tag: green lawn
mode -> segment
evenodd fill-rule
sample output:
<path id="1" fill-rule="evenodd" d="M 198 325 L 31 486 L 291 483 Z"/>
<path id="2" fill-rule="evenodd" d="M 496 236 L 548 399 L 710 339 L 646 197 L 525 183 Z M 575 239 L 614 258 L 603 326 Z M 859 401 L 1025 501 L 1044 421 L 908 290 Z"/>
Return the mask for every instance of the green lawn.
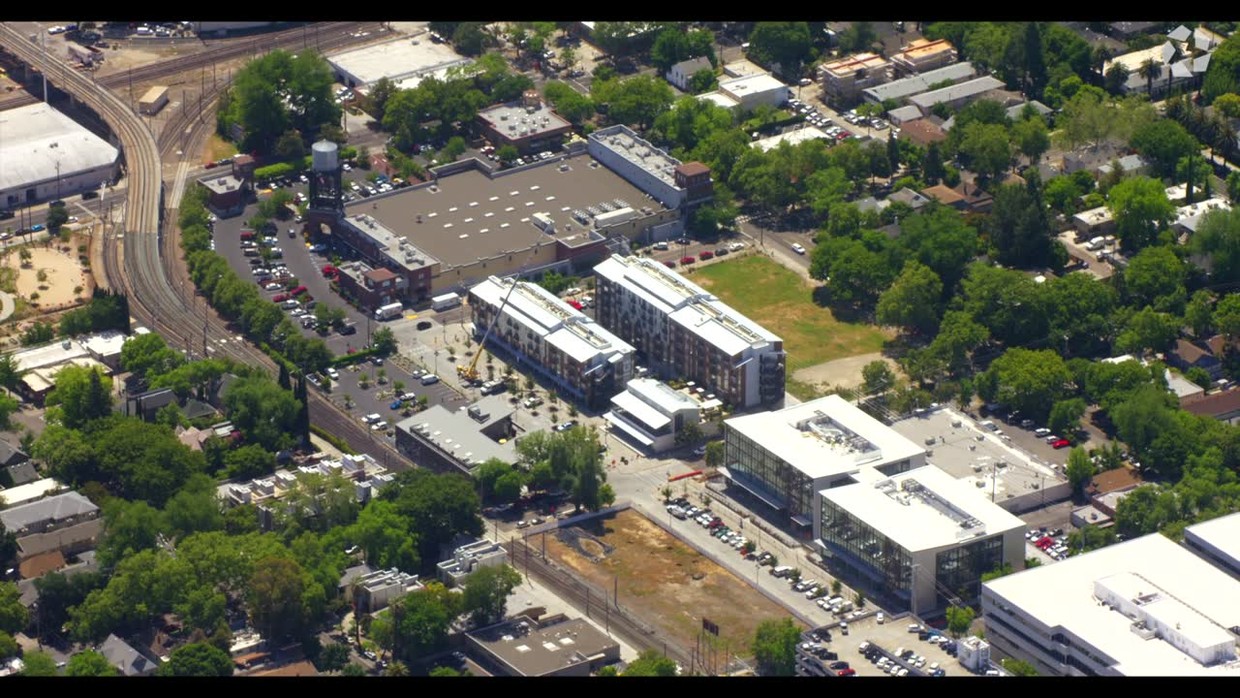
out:
<path id="1" fill-rule="evenodd" d="M 826 309 L 815 304 L 811 296 L 813 287 L 797 274 L 765 256 L 753 255 L 703 266 L 689 275 L 694 281 L 746 316 L 783 338 L 788 357 L 788 372 L 849 356 L 880 351 L 887 336 L 876 326 L 840 322 Z"/>

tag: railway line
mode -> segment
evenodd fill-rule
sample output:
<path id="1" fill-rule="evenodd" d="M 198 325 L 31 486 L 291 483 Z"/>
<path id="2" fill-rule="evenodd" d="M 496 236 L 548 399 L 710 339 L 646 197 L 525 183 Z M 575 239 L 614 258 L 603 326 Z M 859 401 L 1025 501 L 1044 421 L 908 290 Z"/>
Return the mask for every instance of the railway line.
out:
<path id="1" fill-rule="evenodd" d="M 249 39 L 238 39 L 214 42 L 205 50 L 151 63 L 128 71 L 113 73 L 92 80 L 106 89 L 117 89 L 136 82 L 143 82 L 200 68 L 241 57 L 258 55 L 274 49 L 289 49 L 313 46 L 321 50 L 333 48 L 340 43 L 325 45 L 331 39 L 337 39 L 342 34 L 350 34 L 367 30 L 373 34 L 378 26 L 377 22 L 327 22 L 260 35 Z M 0 110 L 33 104 L 40 100 L 33 94 L 26 92 L 7 95 L 0 99 Z M 78 73 L 76 68 L 66 65 L 57 67 L 69 72 Z M 26 37 L 21 37 L 17 42 L 37 46 Z M 51 81 L 56 75 L 46 73 Z M 38 65 L 27 60 L 27 65 Z"/>
<path id="2" fill-rule="evenodd" d="M 215 120 L 191 126 L 192 114 L 186 108 L 174 118 L 160 143 L 127 104 L 101 84 L 76 71 L 53 70 L 57 62 L 8 25 L 0 24 L 0 43 L 20 59 L 50 76 L 63 75 L 62 89 L 76 96 L 107 122 L 120 141 L 129 184 L 124 223 L 113 227 L 102 239 L 106 286 L 127 293 L 134 317 L 173 342 L 204 336 L 212 354 L 228 356 L 242 362 L 275 370 L 273 362 L 209 309 L 202 309 L 187 276 L 175 233 L 175 212 L 165 209 L 165 185 L 162 179 L 161 154 L 170 152 L 185 128 L 194 128 L 199 141 Z M 316 391 L 309 391 L 311 421 L 346 441 L 353 450 L 368 452 L 395 470 L 406 469 L 414 466 L 391 445 L 374 437 L 366 428 L 339 410 Z M 320 45 L 348 44 L 357 25 L 348 22 L 333 35 L 320 34 Z"/>

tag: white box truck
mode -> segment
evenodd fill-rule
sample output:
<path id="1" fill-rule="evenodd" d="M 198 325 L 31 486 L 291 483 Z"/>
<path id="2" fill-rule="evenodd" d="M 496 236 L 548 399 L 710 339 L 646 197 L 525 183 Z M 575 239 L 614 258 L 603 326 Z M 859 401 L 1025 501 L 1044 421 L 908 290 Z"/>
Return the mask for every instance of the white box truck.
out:
<path id="1" fill-rule="evenodd" d="M 456 293 L 446 293 L 432 298 L 432 309 L 435 311 L 441 311 L 459 306 L 461 302 L 461 297 Z"/>
<path id="2" fill-rule="evenodd" d="M 394 302 L 382 306 L 375 311 L 374 316 L 376 320 L 381 321 L 399 317 L 403 311 L 403 307 L 402 303 Z"/>

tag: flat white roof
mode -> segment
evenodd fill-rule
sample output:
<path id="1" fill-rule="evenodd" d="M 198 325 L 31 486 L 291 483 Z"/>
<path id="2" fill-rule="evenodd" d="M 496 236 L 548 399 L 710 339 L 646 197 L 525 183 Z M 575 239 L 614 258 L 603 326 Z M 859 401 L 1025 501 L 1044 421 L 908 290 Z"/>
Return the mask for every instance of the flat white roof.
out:
<path id="1" fill-rule="evenodd" d="M 718 106 L 728 109 L 732 109 L 739 106 L 739 102 L 734 98 L 729 95 L 716 90 L 699 95 L 699 99 L 710 101 Z"/>
<path id="2" fill-rule="evenodd" d="M 1203 543 L 1214 552 L 1228 558 L 1229 563 L 1234 567 L 1240 567 L 1240 513 L 1233 513 L 1185 528 L 1185 539 L 1194 539 Z"/>
<path id="3" fill-rule="evenodd" d="M 21 485 L 6 489 L 0 489 L 0 507 L 11 507 L 37 499 L 54 490 L 64 486 L 53 478 L 44 478 Z"/>
<path id="4" fill-rule="evenodd" d="M 81 341 L 82 345 L 93 354 L 100 356 L 106 356 L 119 355 L 125 342 L 129 339 L 128 335 L 116 330 L 111 330 L 91 335 Z"/>
<path id="5" fill-rule="evenodd" d="M 739 98 L 747 95 L 763 93 L 788 88 L 786 84 L 767 73 L 747 75 L 720 81 L 719 89 Z"/>
<path id="6" fill-rule="evenodd" d="M 638 396 L 666 413 L 670 414 L 683 409 L 696 409 L 700 407 L 698 401 L 658 380 L 649 378 L 631 379 L 626 385 L 626 390 Z"/>
<path id="7" fill-rule="evenodd" d="M 875 470 L 867 469 L 864 481 L 857 484 L 822 490 L 822 496 L 872 527 L 903 548 L 911 552 L 947 547 L 1016 529 L 1024 530 L 1024 522 L 978 493 L 977 489 L 959 481 L 935 466 L 926 466 L 885 478 Z"/>
<path id="8" fill-rule="evenodd" d="M 817 139 L 829 139 L 828 135 L 817 127 L 809 126 L 751 142 L 750 146 L 762 149 L 764 151 L 769 151 L 775 148 L 780 144 L 786 142 L 794 146 L 805 141 Z"/>
<path id="9" fill-rule="evenodd" d="M 1222 637 L 1219 631 L 1240 625 L 1240 582 L 1159 534 L 1152 534 L 984 583 L 991 593 L 1047 627 L 1065 629 L 1114 660 L 1113 669 L 1127 676 L 1184 676 L 1195 675 L 1240 676 L 1240 662 L 1205 666 L 1175 645 L 1160 636 L 1144 639 L 1132 630 L 1133 619 L 1100 603 L 1099 593 L 1116 600 L 1131 597 L 1131 607 L 1141 607 L 1141 615 L 1160 624 L 1178 624 L 1183 645 L 1212 646 Z"/>
<path id="10" fill-rule="evenodd" d="M 11 355 L 18 371 L 28 371 L 44 367 L 57 365 L 76 358 L 86 357 L 90 354 L 85 348 L 70 340 L 63 340 L 46 345 L 17 352 Z"/>
<path id="11" fill-rule="evenodd" d="M 447 43 L 434 43 L 425 36 L 412 39 L 408 36 L 327 56 L 328 62 L 338 71 L 353 76 L 361 86 L 369 85 L 383 77 L 396 81 L 453 66 L 467 63 L 468 59 L 460 55 Z"/>
<path id="12" fill-rule="evenodd" d="M 630 414 L 652 430 L 656 430 L 671 422 L 671 418 L 661 411 L 650 405 L 632 393 L 625 391 L 612 397 L 610 403 Z"/>
<path id="13" fill-rule="evenodd" d="M 70 118 L 45 103 L 36 104 L 0 111 L 0 192 L 66 177 L 113 165 L 117 162 L 119 150 Z"/>
<path id="14" fill-rule="evenodd" d="M 595 267 L 595 273 L 646 299 L 652 300 L 656 308 L 725 353 L 735 355 L 749 348 L 762 348 L 781 341 L 779 337 L 735 310 L 690 280 L 652 259 L 639 257 L 614 255 Z"/>
<path id="15" fill-rule="evenodd" d="M 938 103 L 951 101 L 975 95 L 994 89 L 1003 88 L 1004 82 L 991 76 L 983 76 L 970 80 L 912 96 L 909 101 L 926 111 Z"/>
<path id="16" fill-rule="evenodd" d="M 492 276 L 470 289 L 479 298 L 497 308 L 508 298 L 502 312 L 533 331 L 580 363 L 586 363 L 599 358 L 607 359 L 634 352 L 633 347 L 537 284 Z M 517 286 L 509 296 L 508 291 L 515 282 Z"/>
<path id="17" fill-rule="evenodd" d="M 759 412 L 726 420 L 726 425 L 749 438 L 812 479 L 834 477 L 857 472 L 863 465 L 876 466 L 924 455 L 925 450 L 837 395 L 832 395 L 776 411 Z"/>

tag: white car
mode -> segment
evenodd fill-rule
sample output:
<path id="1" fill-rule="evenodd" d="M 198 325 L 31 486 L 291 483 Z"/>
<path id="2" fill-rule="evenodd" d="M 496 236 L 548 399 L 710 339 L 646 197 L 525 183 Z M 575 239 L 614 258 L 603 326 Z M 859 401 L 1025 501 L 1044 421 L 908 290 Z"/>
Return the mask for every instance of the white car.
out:
<path id="1" fill-rule="evenodd" d="M 791 247 L 795 253 L 802 255 L 806 254 L 806 249 L 799 243 L 792 243 Z"/>
<path id="2" fill-rule="evenodd" d="M 371 431 L 386 431 L 388 427 L 386 421 L 381 420 L 371 425 Z"/>
<path id="3" fill-rule="evenodd" d="M 326 369 L 327 376 L 333 380 L 339 380 L 339 373 L 334 367 L 330 367 Z"/>
<path id="4" fill-rule="evenodd" d="M 882 625 L 885 621 L 885 617 L 883 612 L 878 612 L 876 616 L 877 623 Z"/>
<path id="5" fill-rule="evenodd" d="M 367 424 L 374 424 L 381 421 L 382 417 L 377 413 L 372 413 L 362 417 L 362 421 Z"/>

